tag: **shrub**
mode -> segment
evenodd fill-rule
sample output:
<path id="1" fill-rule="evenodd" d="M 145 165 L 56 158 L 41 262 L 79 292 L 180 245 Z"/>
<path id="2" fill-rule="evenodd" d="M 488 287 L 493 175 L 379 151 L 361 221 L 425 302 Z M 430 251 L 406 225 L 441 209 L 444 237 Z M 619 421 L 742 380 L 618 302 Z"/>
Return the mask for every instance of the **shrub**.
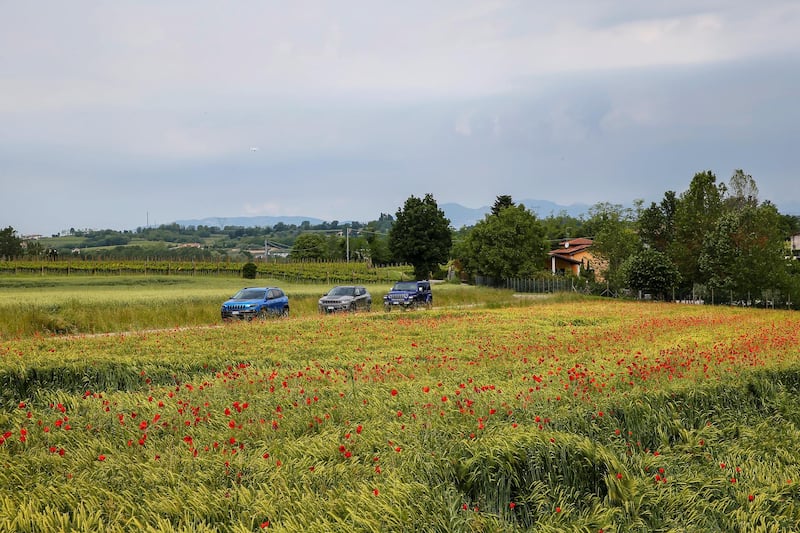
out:
<path id="1" fill-rule="evenodd" d="M 255 279 L 257 271 L 257 264 L 251 262 L 245 263 L 242 268 L 242 274 L 243 278 L 248 279 Z"/>

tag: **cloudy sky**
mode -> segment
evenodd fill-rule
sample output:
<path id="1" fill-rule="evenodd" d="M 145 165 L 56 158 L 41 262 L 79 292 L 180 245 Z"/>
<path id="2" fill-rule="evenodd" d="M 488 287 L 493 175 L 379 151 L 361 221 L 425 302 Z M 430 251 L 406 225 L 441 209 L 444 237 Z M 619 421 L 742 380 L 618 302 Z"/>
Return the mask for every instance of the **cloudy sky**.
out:
<path id="1" fill-rule="evenodd" d="M 432 193 L 440 204 L 454 202 L 470 207 L 490 206 L 498 194 L 570 203 L 658 201 L 666 190 L 685 191 L 694 173 L 709 169 L 726 182 L 737 167 L 756 178 L 761 198 L 772 200 L 783 212 L 800 213 L 800 3 L 795 0 L 574 0 L 558 2 L 531 0 L 409 0 L 398 2 L 367 0 L 225 1 L 4 1 L 0 25 L 0 227 L 13 226 L 18 232 L 50 234 L 69 228 L 126 229 L 192 218 L 295 214 L 329 220 L 373 220 L 382 212 L 394 213 L 410 195 Z"/>

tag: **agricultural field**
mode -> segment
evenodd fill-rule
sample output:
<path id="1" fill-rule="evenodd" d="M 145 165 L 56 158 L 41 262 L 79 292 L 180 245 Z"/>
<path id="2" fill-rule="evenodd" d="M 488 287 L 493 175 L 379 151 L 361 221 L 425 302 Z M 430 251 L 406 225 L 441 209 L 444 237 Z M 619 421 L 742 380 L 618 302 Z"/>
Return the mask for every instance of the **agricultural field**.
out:
<path id="1" fill-rule="evenodd" d="M 247 280 L 237 276 L 126 275 L 48 275 L 17 274 L 0 276 L 0 340 L 35 335 L 93 334 L 195 326 L 220 325 L 220 304 L 244 286 L 280 286 L 290 295 L 291 315 L 317 315 L 317 300 L 335 284 L 288 282 L 282 279 L 266 278 Z M 435 290 L 435 305 L 448 307 L 471 306 L 504 306 L 525 304 L 508 291 L 439 283 Z M 377 308 L 381 306 L 381 298 L 391 287 L 393 283 L 366 283 Z"/>
<path id="2" fill-rule="evenodd" d="M 0 339 L 0 531 L 593 531 L 792 531 L 800 529 L 800 466 L 796 459 L 800 419 L 800 318 L 794 312 L 619 301 L 568 296 L 523 300 L 501 291 L 485 306 L 478 294 L 461 287 L 435 287 L 435 295 L 450 300 L 427 311 L 400 313 L 375 312 L 331 316 L 299 311 L 287 319 L 170 328 L 139 332 L 64 335 L 18 334 Z M 233 284 L 207 289 L 228 295 L 242 280 L 228 280 Z M 153 289 L 130 287 L 130 300 Z M 310 301 L 326 287 L 306 286 Z M 64 287 L 64 301 L 80 299 Z"/>

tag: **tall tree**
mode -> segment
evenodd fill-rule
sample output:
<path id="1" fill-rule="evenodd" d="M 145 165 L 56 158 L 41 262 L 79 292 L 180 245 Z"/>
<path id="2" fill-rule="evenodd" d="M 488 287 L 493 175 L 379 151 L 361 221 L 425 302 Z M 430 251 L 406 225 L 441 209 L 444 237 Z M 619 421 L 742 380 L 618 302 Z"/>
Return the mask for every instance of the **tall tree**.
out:
<path id="1" fill-rule="evenodd" d="M 412 196 L 407 199 L 403 207 L 396 212 L 395 221 L 389 233 L 389 248 L 396 259 L 413 265 L 416 279 L 427 279 L 439 266 L 448 260 L 452 244 L 452 233 L 449 220 L 429 192 L 423 199 Z"/>
<path id="2" fill-rule="evenodd" d="M 653 249 L 666 253 L 674 239 L 674 230 L 675 214 L 677 207 L 677 199 L 675 191 L 667 191 L 659 204 L 652 202 L 650 206 L 642 211 L 638 218 L 638 232 L 642 242 Z"/>
<path id="3" fill-rule="evenodd" d="M 681 194 L 675 214 L 675 238 L 669 249 L 670 256 L 680 271 L 684 285 L 690 287 L 696 284 L 705 284 L 708 280 L 708 273 L 700 270 L 699 259 L 707 231 L 715 227 L 722 211 L 726 186 L 716 182 L 716 177 L 710 170 L 696 174 L 693 178 L 688 190 Z"/>
<path id="4" fill-rule="evenodd" d="M 498 210 L 496 214 L 489 214 L 471 229 L 462 244 L 458 249 L 458 257 L 467 272 L 490 277 L 496 282 L 507 278 L 532 276 L 544 269 L 549 248 L 543 226 L 536 216 L 523 205 L 515 205 L 510 205 Z"/>
<path id="5" fill-rule="evenodd" d="M 491 209 L 491 213 L 496 216 L 499 215 L 500 211 L 506 208 L 511 207 L 515 205 L 511 196 L 509 195 L 501 195 L 496 197 L 496 199 Z"/>
<path id="6" fill-rule="evenodd" d="M 17 257 L 23 255 L 22 239 L 18 237 L 13 227 L 9 226 L 4 229 L 0 230 L 0 257 L 4 257 L 8 258 Z"/>
<path id="7" fill-rule="evenodd" d="M 713 228 L 706 234 L 699 258 L 699 266 L 710 288 L 731 293 L 737 300 L 750 296 L 754 298 L 759 297 L 764 290 L 779 290 L 785 285 L 786 279 L 784 237 L 781 231 L 781 218 L 776 208 L 769 201 L 759 205 L 746 204 L 740 209 L 729 209 L 722 214 Z"/>
<path id="8" fill-rule="evenodd" d="M 753 207 L 758 206 L 758 188 L 755 181 L 751 175 L 745 174 L 743 170 L 737 169 L 729 180 L 727 203 L 732 209 L 742 209 L 748 206 Z"/>

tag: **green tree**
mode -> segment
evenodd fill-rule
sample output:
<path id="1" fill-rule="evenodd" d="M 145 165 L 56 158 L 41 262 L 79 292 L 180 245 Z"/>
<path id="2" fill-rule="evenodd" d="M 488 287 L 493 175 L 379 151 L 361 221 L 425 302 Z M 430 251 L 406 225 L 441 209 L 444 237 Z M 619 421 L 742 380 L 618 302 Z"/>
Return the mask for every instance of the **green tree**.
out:
<path id="1" fill-rule="evenodd" d="M 325 236 L 319 233 L 306 232 L 301 234 L 295 239 L 290 256 L 295 260 L 321 260 L 326 258 L 328 254 L 327 243 Z"/>
<path id="2" fill-rule="evenodd" d="M 667 300 L 671 299 L 671 290 L 680 282 L 680 273 L 667 254 L 653 249 L 646 248 L 628 258 L 621 266 L 620 270 L 627 287 L 635 291 L 654 294 L 659 298 Z"/>
<path id="3" fill-rule="evenodd" d="M 621 274 L 620 267 L 629 257 L 640 250 L 641 242 L 636 232 L 633 211 L 618 204 L 598 203 L 589 209 L 589 218 L 585 223 L 584 227 L 588 235 L 592 236 L 594 243 L 592 251 L 606 266 L 601 276 L 614 287 L 622 287 L 626 282 Z"/>
<path id="4" fill-rule="evenodd" d="M 452 244 L 452 232 L 449 226 L 450 222 L 437 204 L 432 195 L 428 192 L 423 199 L 412 196 L 407 199 L 403 207 L 396 212 L 395 221 L 389 233 L 389 248 L 396 259 L 412 265 L 417 279 L 427 279 L 439 266 L 448 260 Z"/>
<path id="5" fill-rule="evenodd" d="M 581 219 L 571 216 L 564 209 L 556 214 L 551 214 L 540 220 L 544 228 L 547 239 L 552 242 L 586 236 L 585 230 Z"/>
<path id="6" fill-rule="evenodd" d="M 543 270 L 549 248 L 543 226 L 536 216 L 523 205 L 515 205 L 511 202 L 498 209 L 493 211 L 475 225 L 467 234 L 462 244 L 458 246 L 458 257 L 463 267 L 468 273 L 487 276 L 498 282 L 503 279 L 518 277 L 530 277 Z M 496 207 L 502 197 L 498 197 Z"/>
<path id="7" fill-rule="evenodd" d="M 369 229 L 365 231 L 365 236 L 367 243 L 367 247 L 369 251 L 370 260 L 376 265 L 386 264 L 391 262 L 391 253 L 388 244 L 388 236 L 371 230 L 368 226 Z"/>
<path id="8" fill-rule="evenodd" d="M 726 291 L 737 299 L 749 297 L 758 298 L 765 289 L 770 291 L 783 288 L 787 281 L 787 270 L 785 266 L 785 258 L 784 237 L 781 231 L 781 217 L 774 205 L 767 201 L 760 205 L 733 203 L 742 208 L 726 210 L 720 217 L 715 225 L 705 236 L 698 263 L 701 272 L 707 280 L 708 287 L 722 292 L 721 299 Z"/>
<path id="9" fill-rule="evenodd" d="M 18 237 L 13 227 L 9 226 L 4 229 L 0 230 L 0 257 L 4 257 L 8 258 L 17 257 L 23 255 L 22 239 Z"/>
<path id="10" fill-rule="evenodd" d="M 44 254 L 44 248 L 39 241 L 30 240 L 25 242 L 25 252 L 27 256 L 36 257 L 40 256 Z"/>
<path id="11" fill-rule="evenodd" d="M 496 216 L 499 215 L 500 211 L 506 208 L 515 206 L 512 197 L 509 195 L 501 195 L 496 197 L 496 199 L 491 209 L 491 214 Z"/>
<path id="12" fill-rule="evenodd" d="M 683 282 L 688 287 L 698 284 L 706 284 L 709 272 L 700 270 L 699 259 L 707 232 L 716 226 L 723 207 L 723 200 L 726 190 L 725 185 L 716 183 L 716 177 L 710 170 L 696 174 L 693 178 L 688 190 L 681 194 L 675 214 L 675 237 L 669 249 L 669 254 L 681 273 Z"/>
<path id="13" fill-rule="evenodd" d="M 742 209 L 749 206 L 754 207 L 758 207 L 758 188 L 755 181 L 751 175 L 745 174 L 743 170 L 737 169 L 729 180 L 728 189 L 728 195 L 725 201 L 726 205 L 734 209 Z"/>
<path id="14" fill-rule="evenodd" d="M 643 243 L 659 251 L 666 252 L 669 248 L 674 240 L 674 234 L 675 214 L 677 207 L 677 197 L 675 191 L 667 191 L 659 204 L 653 203 L 639 214 L 638 221 L 639 235 Z"/>

